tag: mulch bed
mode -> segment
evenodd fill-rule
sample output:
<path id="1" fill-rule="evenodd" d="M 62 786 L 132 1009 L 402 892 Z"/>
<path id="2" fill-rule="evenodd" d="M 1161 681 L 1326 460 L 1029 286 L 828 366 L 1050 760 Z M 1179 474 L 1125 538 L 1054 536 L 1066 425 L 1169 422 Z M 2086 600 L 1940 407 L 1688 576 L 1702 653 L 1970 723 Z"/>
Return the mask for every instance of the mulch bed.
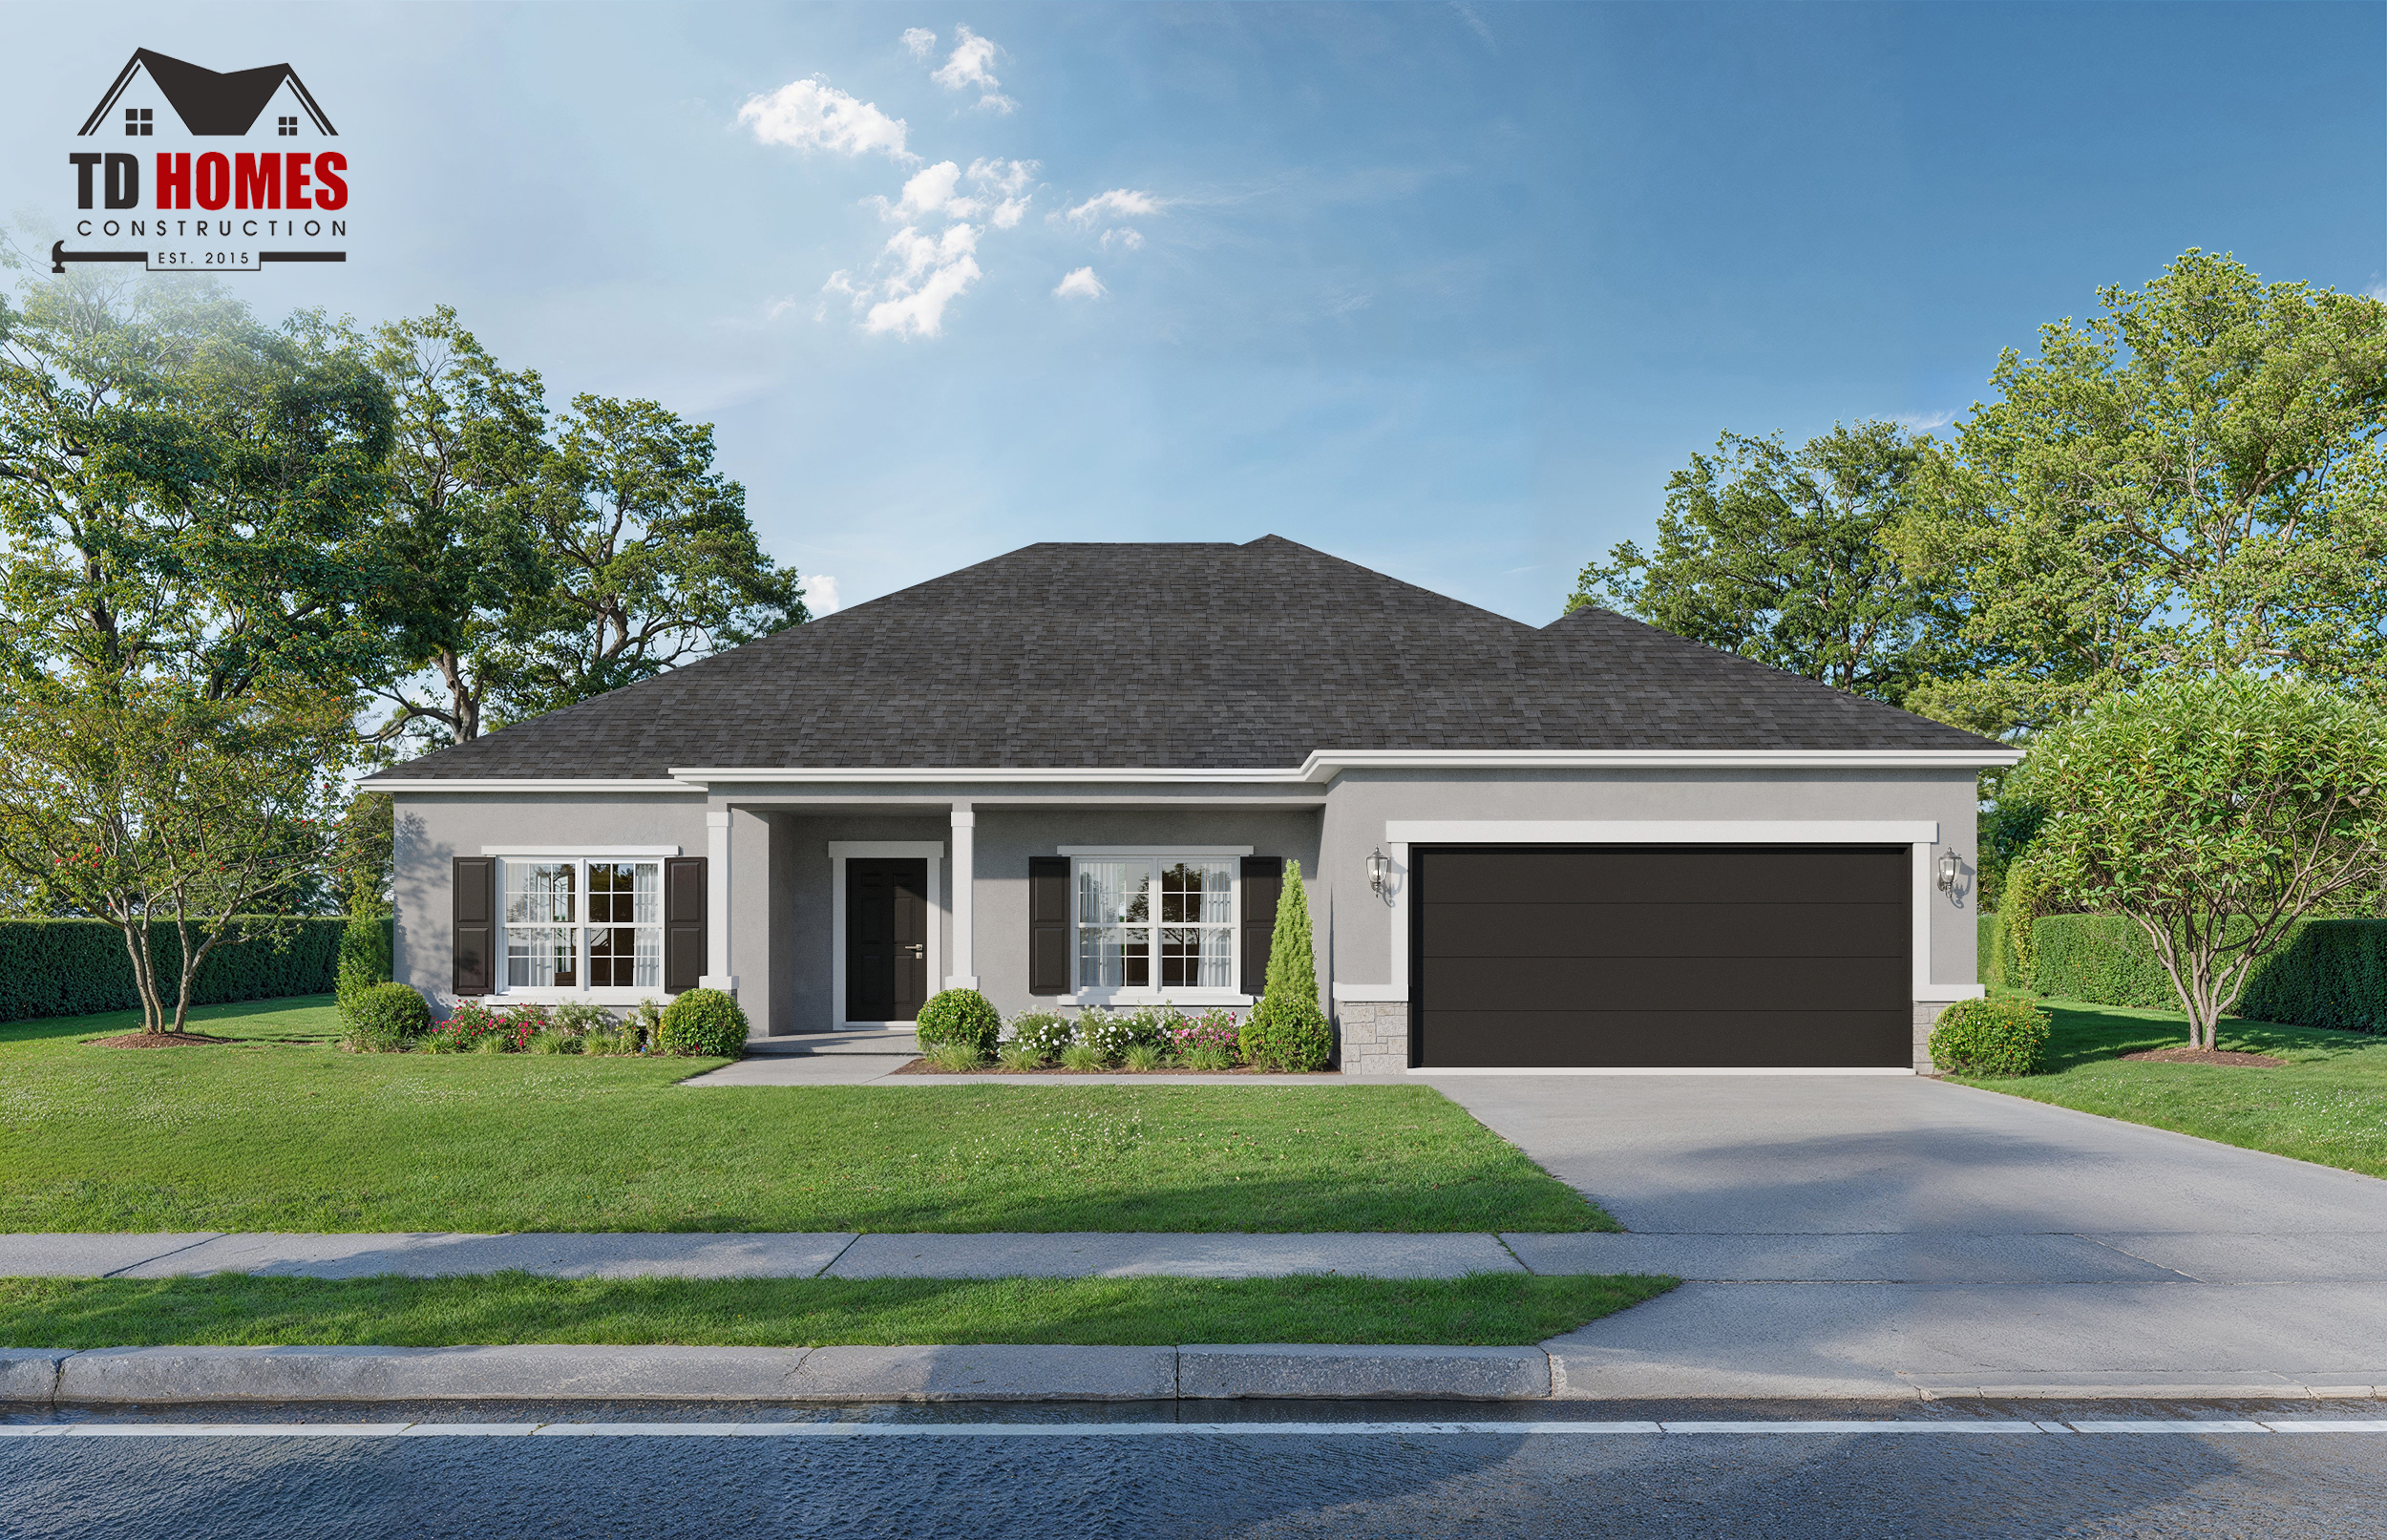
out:
<path id="1" fill-rule="evenodd" d="M 138 1031 L 92 1041 L 88 1045 L 133 1048 L 212 1045 L 228 1045 L 239 1040 L 188 1032 L 174 1032 L 151 1033 Z"/>
<path id="2" fill-rule="evenodd" d="M 1224 1070 L 1203 1071 L 1177 1065 L 1168 1065 L 1150 1071 L 1130 1071 L 1118 1066 L 1093 1070 L 1076 1070 L 1056 1066 L 1028 1070 L 1013 1069 L 994 1063 L 969 1072 L 945 1069 L 924 1057 L 914 1059 L 893 1072 L 898 1074 L 946 1075 L 991 1075 L 1061 1077 L 1143 1073 L 1158 1075 L 1195 1075 L 1221 1078 L 1275 1073 L 1243 1066 Z"/>
<path id="3" fill-rule="evenodd" d="M 2229 1066 L 2281 1067 L 2288 1064 L 2286 1060 L 2263 1054 L 2228 1050 L 2204 1049 L 2186 1046 L 2175 1046 L 2121 1055 L 2122 1059 L 2132 1062 L 2205 1065 Z"/>

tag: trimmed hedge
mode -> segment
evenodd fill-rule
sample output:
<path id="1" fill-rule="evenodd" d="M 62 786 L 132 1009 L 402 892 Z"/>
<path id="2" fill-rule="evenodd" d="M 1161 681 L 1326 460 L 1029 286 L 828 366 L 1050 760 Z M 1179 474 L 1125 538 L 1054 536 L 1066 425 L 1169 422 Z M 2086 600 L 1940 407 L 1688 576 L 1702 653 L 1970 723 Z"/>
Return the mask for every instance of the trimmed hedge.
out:
<path id="1" fill-rule="evenodd" d="M 2234 1014 L 2240 1018 L 2308 1026 L 2387 1033 L 2387 919 L 2311 919 L 2292 926 L 2283 943 L 2257 965 Z M 1980 918 L 1981 981 L 1992 988 L 2020 988 L 2045 996 L 2141 1008 L 2177 1009 L 2180 1003 L 2170 981 L 2137 924 L 2121 916 L 2041 916 L 2034 925 L 2039 965 L 2033 979 L 2019 978 L 2011 941 L 1998 916 Z"/>
<path id="2" fill-rule="evenodd" d="M 999 1012 L 978 990 L 953 987 L 937 993 L 919 1009 L 915 1023 L 917 1040 L 923 1050 L 947 1043 L 965 1044 L 982 1058 L 996 1052 L 1003 1023 Z"/>
<path id="3" fill-rule="evenodd" d="M 69 919 L 0 919 L 0 1022 L 139 1008 L 140 1003 L 122 934 L 107 920 Z M 344 917 L 305 917 L 294 921 L 278 947 L 271 939 L 222 944 L 205 959 L 194 982 L 194 1005 L 327 993 L 335 988 L 339 941 L 349 920 Z M 180 968 L 180 944 L 172 923 L 158 922 L 151 926 L 151 949 L 172 1002 L 171 982 Z"/>
<path id="4" fill-rule="evenodd" d="M 743 1055 L 750 1023 L 736 999 L 724 991 L 701 988 L 682 992 L 664 1009 L 655 1035 L 655 1050 L 667 1054 L 738 1058 Z"/>

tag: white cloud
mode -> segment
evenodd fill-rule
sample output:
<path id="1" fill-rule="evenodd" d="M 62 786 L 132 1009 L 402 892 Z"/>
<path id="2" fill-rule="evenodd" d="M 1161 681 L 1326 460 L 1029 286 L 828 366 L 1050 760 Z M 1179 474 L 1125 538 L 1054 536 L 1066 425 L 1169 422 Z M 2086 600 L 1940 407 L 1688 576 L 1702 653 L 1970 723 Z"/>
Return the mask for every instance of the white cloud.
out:
<path id="1" fill-rule="evenodd" d="M 968 169 L 968 176 L 976 182 L 1006 197 L 1015 197 L 1030 182 L 1039 167 L 1037 161 L 975 159 Z"/>
<path id="2" fill-rule="evenodd" d="M 926 59 L 937 43 L 937 33 L 927 29 L 915 27 L 904 30 L 900 40 L 908 52 L 917 59 Z"/>
<path id="3" fill-rule="evenodd" d="M 1112 218 L 1158 216 L 1166 206 L 1164 201 L 1147 191 L 1120 188 L 1106 191 L 1065 212 L 1063 216 L 1070 222 L 1084 228 Z"/>
<path id="4" fill-rule="evenodd" d="M 905 181 L 899 200 L 892 203 L 883 198 L 872 199 L 883 217 L 912 222 L 945 211 L 955 200 L 954 197 L 961 173 L 956 162 L 946 160 L 926 167 Z"/>
<path id="5" fill-rule="evenodd" d="M 997 93 L 989 93 L 981 96 L 977 107 L 1006 116 L 1017 109 L 1018 103 L 1015 98 Z"/>
<path id="6" fill-rule="evenodd" d="M 1953 411 L 1944 411 L 1927 414 L 1908 414 L 1895 417 L 1891 420 L 1911 432 L 1920 434 L 1933 432 L 1953 423 L 1958 414 Z"/>
<path id="7" fill-rule="evenodd" d="M 974 285 L 982 274 L 974 257 L 980 229 L 967 223 L 955 223 L 935 237 L 909 225 L 887 242 L 869 275 L 858 284 L 844 269 L 831 275 L 822 291 L 846 296 L 864 330 L 905 336 L 932 337 L 940 336 L 945 306 Z"/>
<path id="8" fill-rule="evenodd" d="M 974 88 L 992 93 L 1000 86 L 1000 79 L 988 69 L 1001 50 L 992 41 L 974 33 L 967 26 L 957 28 L 957 43 L 944 65 L 932 73 L 931 79 L 951 92 Z"/>
<path id="9" fill-rule="evenodd" d="M 1078 268 L 1067 274 L 1052 291 L 1055 297 L 1099 299 L 1108 293 L 1107 287 L 1097 280 L 1090 265 Z"/>
<path id="10" fill-rule="evenodd" d="M 1101 248 L 1108 250 L 1115 244 L 1127 250 L 1140 249 L 1144 243 L 1144 238 L 1139 231 L 1131 227 L 1120 227 L 1105 231 L 1100 240 Z"/>
<path id="11" fill-rule="evenodd" d="M 857 157 L 877 150 L 905 163 L 919 159 L 906 150 L 907 124 L 815 77 L 789 83 L 768 95 L 754 95 L 738 111 L 738 121 L 749 125 L 758 141 L 809 151 L 821 149 Z"/>
<path id="12" fill-rule="evenodd" d="M 842 606 L 837 579 L 830 575 L 816 574 L 805 579 L 802 585 L 808 610 L 816 618 L 836 613 Z"/>

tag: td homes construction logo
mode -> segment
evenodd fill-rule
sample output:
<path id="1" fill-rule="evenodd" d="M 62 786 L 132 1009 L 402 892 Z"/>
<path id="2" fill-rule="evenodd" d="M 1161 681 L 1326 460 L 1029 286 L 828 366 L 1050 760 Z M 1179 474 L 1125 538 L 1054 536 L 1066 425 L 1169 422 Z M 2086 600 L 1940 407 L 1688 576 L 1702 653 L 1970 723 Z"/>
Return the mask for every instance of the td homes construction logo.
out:
<path id="1" fill-rule="evenodd" d="M 150 271 L 242 272 L 279 263 L 345 262 L 349 194 L 348 156 L 319 143 L 338 137 L 332 124 L 289 63 L 221 73 L 144 49 L 137 49 L 75 136 L 94 144 L 68 154 L 76 200 L 75 236 L 110 243 L 107 248 L 70 249 L 62 239 L 52 247 L 53 273 L 64 273 L 69 264 L 140 263 Z M 224 150 L 206 142 L 235 138 L 255 147 Z"/>

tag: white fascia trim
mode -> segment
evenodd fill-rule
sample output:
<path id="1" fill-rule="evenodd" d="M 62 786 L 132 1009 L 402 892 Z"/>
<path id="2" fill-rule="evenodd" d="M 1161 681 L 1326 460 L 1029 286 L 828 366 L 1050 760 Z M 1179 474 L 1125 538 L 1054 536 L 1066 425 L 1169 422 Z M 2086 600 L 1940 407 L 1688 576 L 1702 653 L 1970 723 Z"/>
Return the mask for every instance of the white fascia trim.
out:
<path id="1" fill-rule="evenodd" d="M 1134 856 L 1151 857 L 1179 855 L 1205 856 L 1249 856 L 1255 848 L 1250 846 L 1147 846 L 1056 847 L 1056 854 L 1065 856 Z"/>
<path id="2" fill-rule="evenodd" d="M 2019 764 L 2022 750 L 1998 749 L 1978 750 L 1829 749 L 1752 750 L 1602 749 L 1570 750 L 1315 750 L 1304 760 L 1299 778 L 1314 782 L 1330 781 L 1346 770 L 1378 769 L 1420 770 L 1633 769 L 1924 769 L 1965 770 Z"/>
<path id="3" fill-rule="evenodd" d="M 1447 1076 L 1915 1076 L 1913 1068 L 1871 1067 L 1536 1067 L 1510 1068 L 1462 1067 L 1414 1067 L 1405 1070 L 1407 1075 L 1422 1077 Z"/>
<path id="4" fill-rule="evenodd" d="M 1336 982 L 1331 989 L 1332 999 L 1338 1002 L 1406 1002 L 1408 999 L 1408 987 L 1405 984 L 1375 985 Z"/>
<path id="5" fill-rule="evenodd" d="M 880 783 L 902 784 L 967 782 L 1004 784 L 1084 784 L 1172 782 L 1194 783 L 1295 783 L 1304 779 L 1300 769 L 1058 768 L 1054 769 L 878 767 L 831 768 L 753 769 L 674 768 L 670 773 L 686 782 L 715 784 L 790 783 Z"/>
<path id="6" fill-rule="evenodd" d="M 531 857 L 551 856 L 562 858 L 582 857 L 611 858 L 673 857 L 683 854 L 680 845 L 643 846 L 618 846 L 482 845 L 478 854 L 487 856 Z"/>
<path id="7" fill-rule="evenodd" d="M 410 777 L 370 777 L 357 783 L 358 790 L 390 792 L 495 793 L 511 792 L 579 792 L 594 794 L 637 794 L 701 793 L 702 785 L 675 779 L 615 779 L 588 778 L 519 779 L 490 778 L 482 779 Z"/>
<path id="8" fill-rule="evenodd" d="M 1938 842 L 1938 823 L 1927 820 L 1387 820 L 1384 838 L 1389 843 L 1658 844 L 1844 844 L 1931 845 Z"/>

